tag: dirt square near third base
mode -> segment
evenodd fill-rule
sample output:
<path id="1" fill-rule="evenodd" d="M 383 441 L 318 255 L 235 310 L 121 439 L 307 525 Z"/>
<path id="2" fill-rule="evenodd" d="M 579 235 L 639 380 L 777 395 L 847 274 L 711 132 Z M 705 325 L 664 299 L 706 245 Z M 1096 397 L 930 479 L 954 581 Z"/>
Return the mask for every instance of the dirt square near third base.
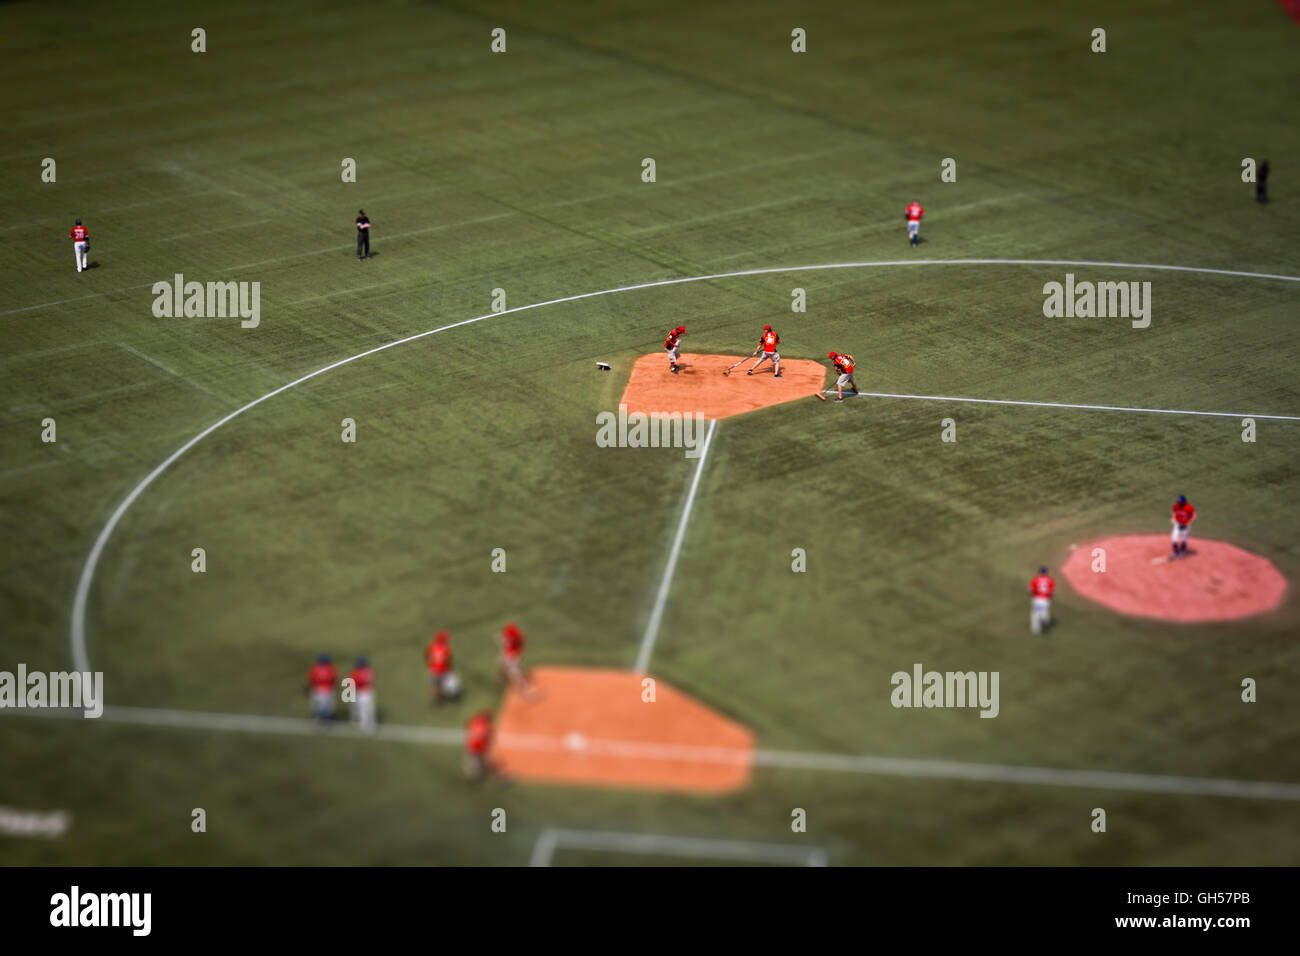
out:
<path id="1" fill-rule="evenodd" d="M 628 413 L 700 413 L 710 419 L 719 419 L 814 395 L 823 390 L 827 369 L 819 362 L 802 359 L 782 359 L 780 378 L 775 378 L 771 362 L 764 362 L 753 375 L 745 375 L 757 358 L 746 358 L 727 375 L 722 372 L 742 358 L 735 355 L 684 353 L 679 357 L 677 374 L 671 374 L 666 356 L 663 352 L 639 357 L 635 363 L 621 401 L 628 406 Z"/>

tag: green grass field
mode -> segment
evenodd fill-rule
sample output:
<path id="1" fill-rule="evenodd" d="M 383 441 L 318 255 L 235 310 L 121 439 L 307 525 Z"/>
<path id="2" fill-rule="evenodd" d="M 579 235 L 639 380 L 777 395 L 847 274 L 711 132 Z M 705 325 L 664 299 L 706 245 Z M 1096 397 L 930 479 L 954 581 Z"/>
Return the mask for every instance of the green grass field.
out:
<path id="1" fill-rule="evenodd" d="M 959 3 L 280 3 L 0 6 L 4 107 L 0 389 L 0 670 L 72 668 L 73 599 L 93 544 L 116 507 L 171 453 L 229 413 L 317 369 L 408 336 L 490 314 L 496 288 L 511 307 L 666 279 L 823 264 L 962 259 L 1085 260 L 1298 275 L 1300 131 L 1293 122 L 1300 27 L 1274 2 Z M 526 629 L 529 663 L 632 668 L 696 465 L 677 450 L 597 448 L 594 415 L 616 405 L 632 362 L 684 322 L 689 351 L 741 354 L 765 322 L 778 326 L 787 358 L 853 351 L 869 391 L 1300 416 L 1300 284 L 1276 279 L 1101 267 L 981 264 L 780 272 L 643 288 L 484 318 L 343 365 L 259 404 L 207 436 L 140 493 L 102 549 L 85 611 L 86 650 L 113 706 L 304 718 L 303 673 L 319 651 L 372 658 L 385 724 L 458 729 L 475 708 L 497 705 L 494 634 L 508 618 Z M 1170 501 L 1185 492 L 1201 512 L 1193 532 L 1265 554 L 1293 582 L 1300 576 L 1300 421 L 1258 420 L 1258 441 L 1243 444 L 1239 419 L 867 398 L 788 404 L 721 421 L 706 462 L 649 671 L 753 729 L 764 750 L 1300 783 L 1300 603 L 1238 624 L 1178 626 L 1120 617 L 1060 586 L 1049 636 L 1028 634 L 1026 583 L 1040 562 L 1058 568 L 1070 545 L 1110 533 L 1165 532 Z M 464 780 L 457 748 L 379 739 L 202 730 L 0 713 L 0 806 L 71 813 L 69 832 L 53 841 L 0 836 L 0 860 L 13 864 L 524 864 L 547 827 L 817 846 L 833 864 L 1297 864 L 1300 802 L 760 765 L 749 788 L 721 799 Z M 892 708 L 889 676 L 913 666 L 1001 673 L 1001 714 Z M 1044 318 L 1042 285 L 1069 272 L 1081 279 L 1152 282 L 1152 320 Z M 261 320 L 154 317 L 152 284 L 186 280 L 261 282 Z M 450 629 L 468 693 L 458 705 L 431 710 L 419 652 L 436 629 Z M 560 848 L 556 865 L 708 862 Z M 90 229 L 92 269 L 71 269 L 67 231 L 78 215 Z M 1269 206 L 1240 177 L 1243 157 L 1273 160 Z M 361 206 L 373 221 L 373 259 L 355 261 L 352 221 Z M 902 211 L 915 198 L 928 208 L 919 249 L 907 246 Z M 1258 681 L 1259 703 L 1240 702 L 1242 678 Z M 1092 28 L 1107 29 L 1107 52 L 1090 52 Z M 791 549 L 806 549 L 808 572 L 791 573 Z M 508 573 L 490 572 L 492 549 L 506 549 Z M 792 809 L 807 810 L 808 833 L 791 833 Z M 1089 830 L 1095 806 L 1108 811 L 1106 834 Z M 206 53 L 190 52 L 192 28 L 206 29 Z M 793 288 L 807 290 L 807 313 L 791 313 Z M 489 51 L 495 27 L 507 30 L 507 53 Z M 807 53 L 790 51 L 793 28 L 807 30 Z M 56 419 L 57 443 L 41 442 L 42 419 Z"/>

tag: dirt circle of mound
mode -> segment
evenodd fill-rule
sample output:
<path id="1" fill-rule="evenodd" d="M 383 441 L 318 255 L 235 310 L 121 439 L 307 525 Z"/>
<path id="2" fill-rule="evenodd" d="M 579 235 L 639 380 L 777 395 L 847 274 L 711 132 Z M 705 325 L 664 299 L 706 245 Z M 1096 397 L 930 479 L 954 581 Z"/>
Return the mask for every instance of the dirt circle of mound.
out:
<path id="1" fill-rule="evenodd" d="M 1171 561 L 1168 535 L 1134 535 L 1106 538 L 1073 550 L 1061 570 L 1077 592 L 1120 613 L 1169 621 L 1198 622 L 1234 620 L 1273 610 L 1281 604 L 1287 587 L 1286 579 L 1270 561 L 1225 542 L 1191 538 L 1188 554 Z M 1095 549 L 1105 550 L 1105 571 L 1093 571 Z"/>

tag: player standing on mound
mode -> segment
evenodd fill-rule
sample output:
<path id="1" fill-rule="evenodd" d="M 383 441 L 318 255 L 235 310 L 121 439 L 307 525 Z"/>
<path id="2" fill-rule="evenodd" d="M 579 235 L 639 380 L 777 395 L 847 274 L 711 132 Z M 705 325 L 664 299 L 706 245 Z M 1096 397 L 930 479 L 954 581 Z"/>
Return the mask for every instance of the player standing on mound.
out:
<path id="1" fill-rule="evenodd" d="M 82 224 L 81 220 L 77 218 L 69 234 L 74 243 L 74 254 L 76 261 L 76 270 L 78 274 L 88 267 L 87 261 L 88 249 L 88 231 Z"/>
<path id="2" fill-rule="evenodd" d="M 1035 636 L 1051 624 L 1051 616 L 1050 609 L 1055 587 L 1054 579 L 1048 574 L 1047 566 L 1041 566 L 1038 574 L 1030 581 L 1029 590 L 1031 597 L 1031 610 L 1030 617 L 1031 631 Z"/>
<path id="3" fill-rule="evenodd" d="M 772 361 L 774 369 L 774 377 L 781 378 L 780 367 L 780 355 L 776 348 L 781 340 L 779 336 L 770 325 L 765 325 L 754 354 L 762 353 L 758 360 L 745 374 L 750 375 L 765 361 Z"/>
<path id="4" fill-rule="evenodd" d="M 919 202 L 914 201 L 906 207 L 906 216 L 908 236 L 911 244 L 914 248 L 918 245 L 919 239 L 919 227 L 920 221 L 924 214 L 924 210 Z"/>
<path id="5" fill-rule="evenodd" d="M 667 352 L 670 364 L 670 372 L 677 375 L 678 369 L 677 362 L 680 352 L 680 337 L 685 331 L 684 326 L 679 326 L 668 331 L 664 345 Z"/>
<path id="6" fill-rule="evenodd" d="M 853 376 L 855 361 L 852 356 L 845 353 L 837 353 L 832 351 L 828 355 L 838 373 L 837 383 L 837 403 L 843 401 L 843 389 L 847 384 L 855 395 L 859 393 Z"/>
<path id="7" fill-rule="evenodd" d="M 1190 525 L 1196 516 L 1195 508 L 1187 500 L 1185 496 L 1180 495 L 1172 507 L 1172 524 L 1171 543 L 1172 551 L 1170 560 L 1174 560 L 1181 554 L 1185 556 L 1187 552 L 1187 542 Z"/>

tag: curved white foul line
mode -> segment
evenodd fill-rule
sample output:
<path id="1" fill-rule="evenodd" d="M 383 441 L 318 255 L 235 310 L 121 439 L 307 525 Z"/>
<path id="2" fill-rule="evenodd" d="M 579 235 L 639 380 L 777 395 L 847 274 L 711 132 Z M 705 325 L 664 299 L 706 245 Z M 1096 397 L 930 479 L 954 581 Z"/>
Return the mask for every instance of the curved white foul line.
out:
<path id="1" fill-rule="evenodd" d="M 313 378 L 367 356 L 439 333 L 499 316 L 590 298 L 644 289 L 722 279 L 786 273 L 880 267 L 938 265 L 1016 265 L 1120 268 L 1232 276 L 1300 282 L 1300 277 L 1198 267 L 1071 260 L 995 259 L 953 259 L 949 260 L 899 260 L 764 268 L 654 281 L 558 298 L 486 314 L 406 337 L 343 359 L 303 376 L 252 401 L 217 421 L 183 444 L 137 484 L 113 512 L 93 545 L 82 570 L 75 595 L 70 628 L 71 651 L 76 670 L 90 671 L 85 639 L 85 614 L 90 589 L 98 563 L 109 539 L 124 515 L 149 485 L 196 444 L 235 418 L 275 396 Z"/>

